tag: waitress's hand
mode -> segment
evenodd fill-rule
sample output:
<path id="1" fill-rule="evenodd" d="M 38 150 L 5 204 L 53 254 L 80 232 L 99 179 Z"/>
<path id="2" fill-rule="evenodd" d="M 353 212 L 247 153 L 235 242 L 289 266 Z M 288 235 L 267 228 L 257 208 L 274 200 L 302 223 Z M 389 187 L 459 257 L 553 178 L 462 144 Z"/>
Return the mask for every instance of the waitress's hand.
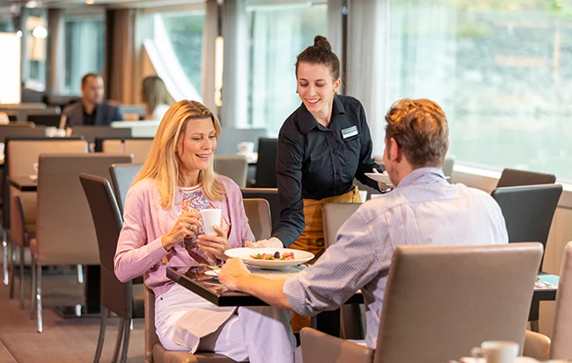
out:
<path id="1" fill-rule="evenodd" d="M 201 250 L 209 253 L 214 256 L 220 260 L 225 260 L 228 258 L 224 252 L 231 247 L 227 243 L 227 231 L 218 226 L 214 225 L 213 228 L 218 235 L 199 235 L 197 238 L 197 242 Z"/>
<path id="2" fill-rule="evenodd" d="M 388 185 L 382 182 L 378 182 L 379 189 L 382 191 L 388 191 L 388 189 L 390 190 L 394 187 L 390 185 Z M 373 168 L 373 173 L 379 173 L 379 171 L 375 168 Z M 382 173 L 384 175 L 388 175 L 387 171 L 384 170 Z"/>
<path id="3" fill-rule="evenodd" d="M 255 242 L 246 241 L 246 247 L 255 248 L 262 248 L 269 247 L 280 248 L 284 248 L 283 244 L 279 239 L 275 237 L 270 237 L 272 238 L 268 239 L 259 240 Z"/>
<path id="4" fill-rule="evenodd" d="M 196 231 L 199 224 L 200 217 L 200 213 L 194 209 L 190 211 L 182 214 L 181 214 L 173 227 L 171 231 L 161 237 L 162 244 L 164 249 L 168 251 L 175 245 L 183 241 L 185 237 L 193 235 Z"/>

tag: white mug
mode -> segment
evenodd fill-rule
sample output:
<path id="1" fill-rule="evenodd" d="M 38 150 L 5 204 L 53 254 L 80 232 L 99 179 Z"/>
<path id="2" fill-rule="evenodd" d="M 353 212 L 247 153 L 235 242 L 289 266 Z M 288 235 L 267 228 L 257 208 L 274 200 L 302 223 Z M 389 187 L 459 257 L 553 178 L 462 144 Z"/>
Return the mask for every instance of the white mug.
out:
<path id="1" fill-rule="evenodd" d="M 517 356 L 519 352 L 519 346 L 517 343 L 506 341 L 486 341 L 481 344 L 481 347 L 476 347 L 471 350 L 471 355 L 476 358 L 479 357 L 483 357 L 486 359 L 486 363 L 514 363 Z"/>
<path id="2" fill-rule="evenodd" d="M 253 154 L 254 150 L 254 143 L 252 142 L 241 142 L 237 144 L 237 147 L 240 154 L 245 155 L 249 155 Z"/>
<path id="3" fill-rule="evenodd" d="M 214 209 L 205 209 L 200 211 L 201 216 L 203 225 L 203 230 L 205 235 L 217 235 L 217 232 L 213 229 L 213 225 L 214 226 L 220 227 L 221 221 L 221 209 L 217 209 L 213 208 Z"/>

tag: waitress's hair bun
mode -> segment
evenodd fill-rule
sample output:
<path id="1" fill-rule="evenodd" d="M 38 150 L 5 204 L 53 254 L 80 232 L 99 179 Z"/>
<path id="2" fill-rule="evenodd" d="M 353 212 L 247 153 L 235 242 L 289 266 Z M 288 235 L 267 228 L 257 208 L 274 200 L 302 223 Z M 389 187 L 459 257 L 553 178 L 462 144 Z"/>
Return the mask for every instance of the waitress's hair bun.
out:
<path id="1" fill-rule="evenodd" d="M 318 35 L 314 39 L 314 45 L 307 47 L 303 52 L 298 55 L 296 65 L 296 74 L 300 63 L 318 64 L 322 64 L 328 67 L 333 78 L 336 80 L 340 78 L 340 65 L 338 57 L 332 51 L 331 45 L 325 37 Z"/>

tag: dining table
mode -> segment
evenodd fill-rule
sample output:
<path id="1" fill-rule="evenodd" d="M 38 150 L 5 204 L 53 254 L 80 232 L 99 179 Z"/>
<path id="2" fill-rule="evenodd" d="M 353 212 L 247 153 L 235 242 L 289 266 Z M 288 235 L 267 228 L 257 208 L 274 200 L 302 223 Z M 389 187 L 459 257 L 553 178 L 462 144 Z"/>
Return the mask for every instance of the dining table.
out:
<path id="1" fill-rule="evenodd" d="M 85 289 L 85 305 L 77 306 L 59 306 L 55 309 L 64 317 L 97 316 L 101 316 L 101 292 L 100 265 L 88 265 L 86 268 L 86 275 L 84 283 Z M 37 178 L 33 178 L 30 176 L 7 176 L 7 182 L 21 192 L 37 192 Z"/>
<path id="2" fill-rule="evenodd" d="M 192 267 L 171 267 L 167 268 L 167 277 L 189 290 L 218 306 L 264 306 L 268 304 L 254 296 L 242 292 L 232 291 L 220 284 L 214 273 L 209 275 L 209 272 L 216 271 L 217 267 L 201 265 Z M 325 333 L 335 336 L 339 336 L 340 328 L 340 316 L 339 309 L 329 311 L 325 311 L 312 318 L 312 327 Z M 265 269 L 249 266 L 251 273 L 263 276 L 268 278 L 285 279 L 298 273 L 308 266 L 305 265 L 299 265 L 276 269 Z M 344 304 L 359 304 L 363 303 L 363 296 L 359 290 Z"/>
<path id="3" fill-rule="evenodd" d="M 166 273 L 168 278 L 200 296 L 218 306 L 263 306 L 268 304 L 254 296 L 249 294 L 230 290 L 220 284 L 214 273 L 218 267 L 201 265 L 192 267 L 168 267 Z M 541 301 L 555 301 L 559 276 L 539 272 L 534 288 L 532 305 L 537 304 Z M 313 328 L 334 336 L 340 336 L 340 317 L 339 310 L 322 312 L 312 319 Z M 252 274 L 259 274 L 265 277 L 285 279 L 301 271 L 308 266 L 299 264 L 298 266 L 291 266 L 281 269 L 269 270 L 248 266 Z M 359 290 L 344 304 L 363 304 L 363 296 Z"/>

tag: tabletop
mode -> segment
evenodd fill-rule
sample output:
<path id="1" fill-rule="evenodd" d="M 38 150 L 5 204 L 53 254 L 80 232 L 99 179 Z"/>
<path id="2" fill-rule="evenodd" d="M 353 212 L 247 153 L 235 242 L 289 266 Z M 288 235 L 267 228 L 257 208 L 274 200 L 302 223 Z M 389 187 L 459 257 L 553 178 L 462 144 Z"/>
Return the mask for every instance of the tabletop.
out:
<path id="1" fill-rule="evenodd" d="M 18 176 L 10 177 L 10 176 L 6 178 L 10 185 L 14 186 L 14 187 L 23 192 L 33 192 L 37 191 L 37 179 L 35 180 L 31 180 L 33 179 L 28 176 Z"/>

